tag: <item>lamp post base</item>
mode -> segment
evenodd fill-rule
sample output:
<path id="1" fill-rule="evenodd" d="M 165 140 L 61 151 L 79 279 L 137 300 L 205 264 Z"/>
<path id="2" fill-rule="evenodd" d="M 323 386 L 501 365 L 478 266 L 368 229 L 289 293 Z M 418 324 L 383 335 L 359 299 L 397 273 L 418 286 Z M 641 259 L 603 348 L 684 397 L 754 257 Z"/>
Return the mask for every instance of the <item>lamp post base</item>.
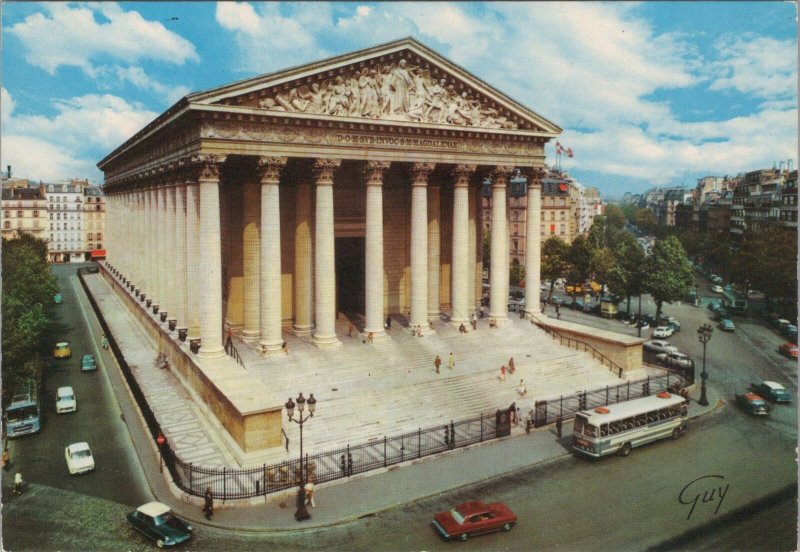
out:
<path id="1" fill-rule="evenodd" d="M 312 518 L 306 507 L 306 501 L 305 490 L 302 486 L 298 491 L 297 504 L 297 509 L 294 516 L 296 521 L 300 522 Z"/>

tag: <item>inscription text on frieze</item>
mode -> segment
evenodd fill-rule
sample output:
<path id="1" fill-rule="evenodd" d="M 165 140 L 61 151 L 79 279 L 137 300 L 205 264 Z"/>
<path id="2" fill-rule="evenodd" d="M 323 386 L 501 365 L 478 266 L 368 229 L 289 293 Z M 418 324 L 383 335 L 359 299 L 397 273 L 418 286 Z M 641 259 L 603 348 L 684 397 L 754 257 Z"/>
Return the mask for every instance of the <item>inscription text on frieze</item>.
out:
<path id="1" fill-rule="evenodd" d="M 437 148 L 458 149 L 460 145 L 460 141 L 437 138 L 426 138 L 407 136 L 378 136 L 358 134 L 342 133 L 336 133 L 336 142 L 340 144 L 370 145 L 375 146 L 387 145 L 388 146 L 400 146 L 423 147 Z"/>

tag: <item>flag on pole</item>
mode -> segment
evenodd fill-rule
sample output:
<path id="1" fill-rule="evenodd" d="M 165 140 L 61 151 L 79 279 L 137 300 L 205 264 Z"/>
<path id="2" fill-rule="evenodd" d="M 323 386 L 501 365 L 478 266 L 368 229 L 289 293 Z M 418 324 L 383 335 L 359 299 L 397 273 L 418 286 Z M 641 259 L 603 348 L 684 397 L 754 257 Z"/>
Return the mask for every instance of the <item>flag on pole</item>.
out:
<path id="1" fill-rule="evenodd" d="M 561 155 L 563 153 L 563 149 L 560 143 L 560 142 L 557 141 L 555 145 L 555 152 L 557 155 Z"/>
<path id="2" fill-rule="evenodd" d="M 568 157 L 571 158 L 573 157 L 573 152 L 571 148 L 567 148 L 566 152 Z"/>

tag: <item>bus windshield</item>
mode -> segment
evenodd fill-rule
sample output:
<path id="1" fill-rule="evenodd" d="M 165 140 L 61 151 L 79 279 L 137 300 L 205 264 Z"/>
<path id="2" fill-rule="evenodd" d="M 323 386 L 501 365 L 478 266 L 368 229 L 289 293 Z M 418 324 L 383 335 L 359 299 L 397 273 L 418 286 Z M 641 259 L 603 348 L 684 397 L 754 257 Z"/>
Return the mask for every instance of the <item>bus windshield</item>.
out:
<path id="1" fill-rule="evenodd" d="M 15 407 L 7 409 L 6 414 L 8 422 L 17 422 L 35 418 L 38 416 L 38 407 L 35 405 L 26 405 L 28 406 Z"/>

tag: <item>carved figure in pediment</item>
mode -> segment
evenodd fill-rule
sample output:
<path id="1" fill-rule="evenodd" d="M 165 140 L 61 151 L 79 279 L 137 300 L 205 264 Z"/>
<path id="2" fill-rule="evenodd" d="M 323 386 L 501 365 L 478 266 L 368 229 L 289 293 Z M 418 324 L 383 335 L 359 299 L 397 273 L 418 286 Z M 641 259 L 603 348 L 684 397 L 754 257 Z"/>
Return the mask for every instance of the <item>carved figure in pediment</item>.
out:
<path id="1" fill-rule="evenodd" d="M 287 111 L 284 107 L 277 105 L 276 101 L 272 98 L 265 98 L 259 101 L 259 105 L 261 108 L 273 111 Z"/>
<path id="2" fill-rule="evenodd" d="M 347 80 L 347 85 L 349 97 L 348 115 L 353 116 L 359 114 L 361 100 L 360 99 L 360 93 L 359 80 L 361 73 L 357 71 L 350 76 Z"/>
<path id="3" fill-rule="evenodd" d="M 439 82 L 434 84 L 429 89 L 430 95 L 430 99 L 428 102 L 428 107 L 423 118 L 431 122 L 444 122 L 447 113 L 446 102 L 445 104 L 447 98 L 446 79 L 442 78 Z M 431 114 L 435 112 L 436 116 L 432 118 Z"/>
<path id="4" fill-rule="evenodd" d="M 447 116 L 446 121 L 452 124 L 465 125 L 470 121 L 471 115 L 469 107 L 466 100 L 467 93 L 463 92 L 461 96 L 455 94 L 451 86 L 449 91 L 451 94 L 449 98 Z"/>
<path id="5" fill-rule="evenodd" d="M 293 111 L 296 109 L 292 105 L 288 99 L 281 94 L 276 94 L 275 99 L 278 105 L 282 107 L 286 111 Z"/>
<path id="6" fill-rule="evenodd" d="M 360 100 L 360 115 L 370 117 L 379 117 L 381 112 L 380 96 L 378 84 L 376 78 L 378 73 L 373 69 L 366 70 L 366 67 L 359 78 Z"/>
<path id="7" fill-rule="evenodd" d="M 390 84 L 391 93 L 389 99 L 389 113 L 394 114 L 403 114 L 408 111 L 409 103 L 409 90 L 414 86 L 414 82 L 410 73 L 405 59 L 400 59 L 397 66 L 391 69 L 390 74 L 391 79 Z"/>
<path id="8" fill-rule="evenodd" d="M 328 89 L 329 93 L 325 112 L 331 115 L 346 115 L 347 113 L 349 101 L 349 93 L 348 88 L 341 76 L 337 76 L 334 83 Z"/>
<path id="9" fill-rule="evenodd" d="M 392 91 L 391 87 L 392 85 L 391 66 L 387 65 L 382 67 L 381 71 L 378 76 L 379 90 L 381 105 L 381 113 L 388 113 L 390 106 L 390 99 Z"/>

